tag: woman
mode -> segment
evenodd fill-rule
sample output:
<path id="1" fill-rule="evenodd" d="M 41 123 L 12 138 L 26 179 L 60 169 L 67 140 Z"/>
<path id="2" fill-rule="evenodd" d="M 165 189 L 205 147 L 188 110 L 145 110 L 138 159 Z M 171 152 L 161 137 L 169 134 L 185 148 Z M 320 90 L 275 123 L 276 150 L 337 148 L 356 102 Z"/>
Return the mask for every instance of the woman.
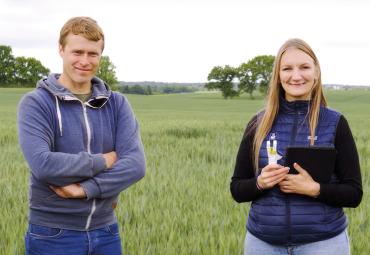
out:
<path id="1" fill-rule="evenodd" d="M 339 113 L 326 107 L 326 100 L 323 94 L 320 66 L 315 54 L 307 43 L 299 39 L 291 39 L 284 43 L 276 56 L 265 108 L 254 116 L 248 124 L 237 155 L 235 168 L 230 187 L 233 198 L 238 202 L 252 202 L 248 218 L 244 254 L 252 255 L 271 254 L 332 254 L 339 255 L 350 254 L 350 247 L 346 229 L 348 223 L 342 207 L 358 207 L 362 197 L 361 175 L 357 150 L 347 120 Z M 334 173 L 328 183 L 320 183 L 314 180 L 307 171 L 295 163 L 294 167 L 299 174 L 289 174 L 289 167 L 284 167 L 286 148 L 289 146 L 316 146 L 333 147 L 337 150 Z"/>

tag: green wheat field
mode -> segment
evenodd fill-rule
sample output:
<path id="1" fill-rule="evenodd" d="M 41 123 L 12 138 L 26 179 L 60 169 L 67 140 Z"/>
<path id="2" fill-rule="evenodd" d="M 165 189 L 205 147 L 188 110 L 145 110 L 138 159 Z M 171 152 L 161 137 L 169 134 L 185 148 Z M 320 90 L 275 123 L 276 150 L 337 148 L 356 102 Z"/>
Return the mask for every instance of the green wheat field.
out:
<path id="1" fill-rule="evenodd" d="M 231 100 L 224 100 L 219 93 L 194 93 L 187 94 L 144 96 L 128 95 L 140 125 L 147 158 L 147 174 L 141 181 L 122 193 L 116 211 L 120 223 L 124 254 L 137 255 L 147 254 L 154 255 L 202 254 L 206 255 L 231 254 L 242 254 L 245 231 L 245 226 L 249 204 L 238 204 L 232 200 L 229 190 L 229 186 L 238 147 L 246 124 L 255 112 L 263 106 L 263 98 L 252 100 L 245 96 Z M 0 89 L 0 254 L 24 254 L 24 235 L 27 226 L 28 186 L 29 171 L 18 146 L 16 127 L 16 105 L 27 89 Z M 349 222 L 349 234 L 353 255 L 369 254 L 370 250 L 370 159 L 370 90 L 357 90 L 337 91 L 329 90 L 325 92 L 329 102 L 329 106 L 342 112 L 349 121 L 359 151 L 362 171 L 364 195 L 361 205 L 355 209 L 345 209 Z"/>

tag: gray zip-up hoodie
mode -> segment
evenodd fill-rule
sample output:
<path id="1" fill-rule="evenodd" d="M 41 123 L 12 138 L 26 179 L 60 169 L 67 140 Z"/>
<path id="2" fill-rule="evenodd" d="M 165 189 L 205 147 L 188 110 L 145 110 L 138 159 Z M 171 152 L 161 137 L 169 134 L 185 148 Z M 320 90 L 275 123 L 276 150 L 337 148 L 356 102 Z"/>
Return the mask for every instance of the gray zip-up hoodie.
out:
<path id="1" fill-rule="evenodd" d="M 50 227 L 75 230 L 79 231 L 97 229 L 116 222 L 114 211 L 119 193 L 142 178 L 145 174 L 145 156 L 139 132 L 139 127 L 129 103 L 123 95 L 111 91 L 105 83 L 96 77 L 92 79 L 92 97 L 86 102 L 80 101 L 70 92 L 58 83 L 59 74 L 52 74 L 45 79 L 40 80 L 35 90 L 25 95 L 20 102 L 18 108 L 18 128 L 20 145 L 31 171 L 29 197 L 30 202 L 29 223 Z M 59 197 L 49 186 L 64 186 L 73 183 L 79 183 L 87 193 L 87 198 L 81 199 L 66 199 Z M 111 169 L 106 169 L 103 153 L 116 151 L 118 159 Z"/>

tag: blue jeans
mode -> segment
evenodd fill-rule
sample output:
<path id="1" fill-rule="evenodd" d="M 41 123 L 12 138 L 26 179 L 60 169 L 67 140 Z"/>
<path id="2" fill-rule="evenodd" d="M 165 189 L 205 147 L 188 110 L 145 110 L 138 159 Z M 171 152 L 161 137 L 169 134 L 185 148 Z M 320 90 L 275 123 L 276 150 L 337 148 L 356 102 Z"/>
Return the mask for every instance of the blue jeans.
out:
<path id="1" fill-rule="evenodd" d="M 45 227 L 32 224 L 29 224 L 29 228 L 25 237 L 26 255 L 51 255 L 66 255 L 64 254 L 73 255 L 121 255 L 121 240 L 120 240 L 118 224 L 113 224 L 100 229 L 88 231 L 77 231 Z"/>
<path id="2" fill-rule="evenodd" d="M 252 235 L 251 233 L 247 232 L 244 248 L 244 255 L 259 255 L 263 254 L 276 255 L 350 255 L 350 248 L 348 236 L 347 231 L 343 231 L 342 233 L 332 238 L 326 240 L 299 245 L 291 246 L 286 246 L 272 245 L 261 240 Z"/>

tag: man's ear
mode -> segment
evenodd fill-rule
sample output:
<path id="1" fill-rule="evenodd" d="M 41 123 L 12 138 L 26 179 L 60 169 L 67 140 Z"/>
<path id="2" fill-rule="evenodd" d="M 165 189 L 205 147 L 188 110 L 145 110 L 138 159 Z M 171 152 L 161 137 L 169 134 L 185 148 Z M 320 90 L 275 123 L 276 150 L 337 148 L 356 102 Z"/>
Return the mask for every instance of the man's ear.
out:
<path id="1" fill-rule="evenodd" d="M 63 57 L 64 49 L 62 45 L 59 45 L 59 54 L 62 58 Z"/>

